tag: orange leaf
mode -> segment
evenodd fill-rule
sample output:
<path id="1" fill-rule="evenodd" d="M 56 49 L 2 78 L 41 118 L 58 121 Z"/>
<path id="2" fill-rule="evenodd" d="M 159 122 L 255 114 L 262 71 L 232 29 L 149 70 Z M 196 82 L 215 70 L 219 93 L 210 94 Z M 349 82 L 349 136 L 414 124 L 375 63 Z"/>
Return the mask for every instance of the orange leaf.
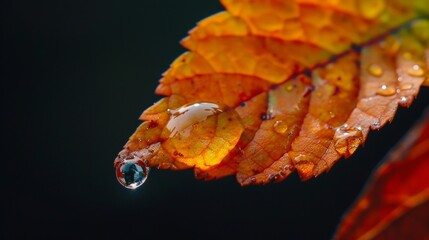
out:
<path id="1" fill-rule="evenodd" d="M 429 60 L 429 7 L 424 0 L 409 1 L 401 0 L 380 1 L 264 0 L 222 0 L 227 10 L 202 20 L 182 43 L 189 51 L 175 60 L 164 74 L 155 93 L 167 96 L 145 111 L 140 118 L 144 122 L 133 135 L 115 161 L 116 166 L 126 159 L 137 156 L 152 166 L 179 170 L 194 167 L 196 178 L 212 179 L 234 174 L 241 185 L 263 184 L 284 179 L 296 169 L 303 180 L 316 176 L 329 169 L 338 159 L 352 155 L 359 145 L 363 144 L 370 129 L 379 129 L 393 118 L 398 105 L 409 107 L 422 84 L 428 85 L 427 80 Z"/>
<path id="2" fill-rule="evenodd" d="M 415 127 L 394 151 L 389 154 L 386 161 L 378 168 L 369 181 L 366 188 L 352 208 L 343 219 L 336 234 L 336 239 L 427 239 L 429 236 L 429 180 L 428 176 L 429 168 L 429 112 L 426 112 L 425 120 Z"/>

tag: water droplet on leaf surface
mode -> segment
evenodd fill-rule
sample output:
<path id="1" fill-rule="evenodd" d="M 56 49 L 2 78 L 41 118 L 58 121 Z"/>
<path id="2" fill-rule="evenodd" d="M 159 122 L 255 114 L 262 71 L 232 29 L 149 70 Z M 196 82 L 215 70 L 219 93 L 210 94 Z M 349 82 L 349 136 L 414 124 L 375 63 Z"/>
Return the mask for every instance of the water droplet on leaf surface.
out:
<path id="1" fill-rule="evenodd" d="M 371 64 L 368 68 L 368 72 L 372 75 L 376 77 L 378 77 L 382 76 L 384 71 L 383 70 L 379 65 L 375 64 Z"/>
<path id="2" fill-rule="evenodd" d="M 288 127 L 288 126 L 283 120 L 279 120 L 275 122 L 273 128 L 274 126 L 274 131 L 278 133 L 283 134 L 287 131 Z"/>
<path id="3" fill-rule="evenodd" d="M 334 139 L 334 145 L 335 149 L 338 153 L 346 156 L 347 157 L 354 153 L 362 141 L 363 136 L 362 131 L 360 127 L 349 129 L 348 126 L 343 126 L 339 128 L 338 128 L 335 134 Z"/>
<path id="4" fill-rule="evenodd" d="M 413 57 L 413 55 L 409 52 L 404 52 L 402 55 L 403 58 L 408 59 L 412 59 Z"/>
<path id="5" fill-rule="evenodd" d="M 136 157 L 136 158 L 128 160 L 124 160 L 116 166 L 116 176 L 120 184 L 129 189 L 135 189 L 142 185 L 146 180 L 150 169 L 141 159 Z"/>
<path id="6" fill-rule="evenodd" d="M 199 102 L 188 104 L 173 110 L 169 110 L 171 116 L 161 134 L 162 144 L 163 149 L 173 158 L 182 164 L 189 166 L 195 166 L 200 169 L 205 170 L 220 163 L 225 156 L 233 149 L 239 140 L 244 128 L 239 115 L 235 110 L 221 103 Z"/>
<path id="7" fill-rule="evenodd" d="M 285 89 L 289 92 L 291 92 L 295 87 L 292 83 L 288 83 L 285 85 Z"/>
<path id="8" fill-rule="evenodd" d="M 424 70 L 420 65 L 416 64 L 414 65 L 406 72 L 410 75 L 414 77 L 423 77 L 425 75 L 425 71 Z"/>
<path id="9" fill-rule="evenodd" d="M 362 0 L 358 1 L 359 5 L 358 4 L 360 12 L 364 17 L 372 19 L 378 16 L 384 11 L 386 7 L 386 3 L 385 0 Z"/>
<path id="10" fill-rule="evenodd" d="M 383 85 L 375 92 L 379 95 L 384 96 L 390 96 L 396 93 L 396 88 L 394 86 L 388 85 Z"/>
<path id="11" fill-rule="evenodd" d="M 400 89 L 403 90 L 408 90 L 412 89 L 413 85 L 414 84 L 409 83 L 401 85 Z"/>
<path id="12" fill-rule="evenodd" d="M 201 103 L 196 103 L 184 106 L 180 108 L 174 110 L 170 110 L 171 114 L 170 120 L 165 127 L 171 132 L 170 137 L 174 137 L 179 134 L 188 138 L 193 126 L 198 123 L 202 122 L 208 118 L 208 117 L 222 112 L 221 108 L 218 104 L 212 103 L 203 102 Z"/>

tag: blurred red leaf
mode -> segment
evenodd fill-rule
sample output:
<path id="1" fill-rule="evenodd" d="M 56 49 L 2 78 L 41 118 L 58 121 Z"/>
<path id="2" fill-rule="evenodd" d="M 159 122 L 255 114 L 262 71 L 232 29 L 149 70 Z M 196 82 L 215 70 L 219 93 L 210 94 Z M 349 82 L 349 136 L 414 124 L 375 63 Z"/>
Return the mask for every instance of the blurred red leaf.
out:
<path id="1" fill-rule="evenodd" d="M 343 240 L 350 239 L 429 239 L 429 118 L 429 111 L 427 111 L 423 121 L 416 125 L 399 145 L 392 150 L 392 151 L 377 169 L 368 182 L 363 192 L 357 201 L 349 211 L 343 218 L 336 234 L 335 239 Z"/>

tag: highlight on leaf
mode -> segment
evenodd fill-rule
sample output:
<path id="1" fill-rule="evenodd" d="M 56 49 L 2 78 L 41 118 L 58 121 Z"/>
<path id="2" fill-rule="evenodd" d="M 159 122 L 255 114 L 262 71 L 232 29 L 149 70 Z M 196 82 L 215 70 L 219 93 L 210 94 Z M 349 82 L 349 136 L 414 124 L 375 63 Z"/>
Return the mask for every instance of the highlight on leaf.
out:
<path id="1" fill-rule="evenodd" d="M 368 182 L 366 187 L 361 195 L 353 206 L 343 218 L 339 226 L 334 239 L 342 240 L 353 239 L 427 239 L 429 235 L 429 179 L 427 176 L 429 169 L 429 111 L 426 111 L 426 115 L 423 120 L 412 129 L 403 141 L 396 147 L 393 150 L 376 170 Z"/>
<path id="2" fill-rule="evenodd" d="M 296 170 L 304 181 L 329 170 L 341 157 L 349 158 L 366 140 L 369 130 L 379 129 L 393 119 L 398 106 L 408 107 L 417 95 L 422 84 L 428 86 L 429 44 L 429 5 L 423 0 L 336 1 L 306 0 L 285 1 L 281 0 L 222 0 L 226 10 L 202 20 L 181 43 L 189 50 L 175 60 L 164 74 L 156 91 L 157 94 L 167 96 L 142 113 L 140 118 L 143 122 L 133 135 L 115 160 L 115 166 L 130 158 L 137 157 L 152 167 L 179 170 L 195 167 L 195 177 L 210 180 L 235 174 L 240 185 L 261 184 L 280 181 Z"/>

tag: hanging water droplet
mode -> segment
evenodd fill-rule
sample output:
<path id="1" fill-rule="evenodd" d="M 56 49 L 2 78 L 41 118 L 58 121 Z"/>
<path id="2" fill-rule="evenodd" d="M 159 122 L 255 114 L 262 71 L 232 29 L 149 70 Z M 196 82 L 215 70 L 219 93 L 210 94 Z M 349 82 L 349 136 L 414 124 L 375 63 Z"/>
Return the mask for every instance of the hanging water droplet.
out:
<path id="1" fill-rule="evenodd" d="M 415 77 L 423 77 L 425 75 L 425 71 L 424 70 L 420 65 L 416 64 L 414 65 L 409 69 L 408 69 L 407 73 L 412 76 Z"/>
<path id="2" fill-rule="evenodd" d="M 273 128 L 274 126 L 274 131 L 278 133 L 283 134 L 288 130 L 288 126 L 287 123 L 282 120 L 279 120 L 275 122 Z"/>
<path id="3" fill-rule="evenodd" d="M 135 189 L 142 185 L 146 181 L 150 168 L 139 158 L 135 157 L 135 158 L 128 160 L 124 160 L 116 165 L 116 176 L 120 184 L 129 189 Z"/>
<path id="4" fill-rule="evenodd" d="M 403 90 L 408 90 L 412 89 L 413 85 L 414 84 L 409 83 L 401 85 L 400 89 Z"/>
<path id="5" fill-rule="evenodd" d="M 383 84 L 376 92 L 376 94 L 384 96 L 390 96 L 396 93 L 396 89 L 395 87 L 391 85 L 387 85 Z"/>
<path id="6" fill-rule="evenodd" d="M 382 67 L 381 67 L 377 64 L 371 64 L 368 68 L 368 72 L 372 75 L 376 77 L 380 77 L 382 76 L 384 71 L 383 71 Z"/>
<path id="7" fill-rule="evenodd" d="M 165 127 L 170 131 L 170 138 L 180 135 L 185 138 L 189 136 L 193 126 L 198 123 L 202 122 L 210 116 L 223 112 L 223 111 L 219 105 L 214 103 L 200 102 L 202 103 L 196 103 L 184 106 L 174 110 L 170 110 L 171 116 L 169 121 Z"/>

